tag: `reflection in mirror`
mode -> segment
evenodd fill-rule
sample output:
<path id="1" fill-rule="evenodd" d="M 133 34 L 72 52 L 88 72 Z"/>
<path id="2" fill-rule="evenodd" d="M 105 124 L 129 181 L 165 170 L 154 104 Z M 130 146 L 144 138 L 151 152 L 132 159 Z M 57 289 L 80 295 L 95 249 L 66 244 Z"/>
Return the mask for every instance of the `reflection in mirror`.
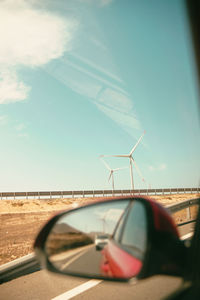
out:
<path id="1" fill-rule="evenodd" d="M 132 222 L 129 217 L 134 218 L 134 205 L 137 201 L 131 201 L 127 199 L 120 201 L 113 201 L 105 203 L 99 203 L 91 206 L 85 207 L 66 213 L 60 217 L 52 229 L 48 237 L 45 245 L 46 253 L 50 262 L 55 268 L 63 273 L 68 274 L 97 277 L 101 276 L 106 277 L 125 278 L 129 278 L 135 275 L 139 272 L 142 266 L 141 255 L 138 255 L 137 251 L 134 252 L 134 245 L 123 246 L 120 241 L 126 241 L 126 236 L 131 234 L 131 232 L 143 232 L 143 236 L 141 237 L 143 248 L 145 247 L 146 233 L 144 229 L 145 225 L 139 230 L 141 217 L 136 217 L 136 222 Z M 116 242 L 113 237 L 113 234 L 120 225 L 120 240 Z M 136 226 L 135 231 L 131 226 Z M 129 228 L 123 233 L 124 228 Z M 124 265 L 120 264 L 122 261 Z"/>

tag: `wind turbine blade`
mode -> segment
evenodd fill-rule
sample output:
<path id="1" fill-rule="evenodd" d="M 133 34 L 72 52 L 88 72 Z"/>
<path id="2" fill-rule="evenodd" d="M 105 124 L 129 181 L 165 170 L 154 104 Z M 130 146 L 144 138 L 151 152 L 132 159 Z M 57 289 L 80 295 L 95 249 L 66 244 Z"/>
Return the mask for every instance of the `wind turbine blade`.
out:
<path id="1" fill-rule="evenodd" d="M 109 165 L 102 159 L 101 159 L 106 168 L 110 171 L 111 169 Z"/>
<path id="2" fill-rule="evenodd" d="M 111 155 L 99 155 L 99 158 L 106 157 L 111 157 Z"/>
<path id="3" fill-rule="evenodd" d="M 129 167 L 122 167 L 120 168 L 116 168 L 112 170 L 114 171 L 119 171 L 117 170 L 127 169 Z"/>
<path id="4" fill-rule="evenodd" d="M 131 156 L 133 152 L 134 152 L 136 148 L 139 144 L 141 141 L 143 137 L 146 132 L 145 130 L 144 132 L 139 139 L 135 145 L 132 149 L 129 155 L 130 156 Z"/>
<path id="5" fill-rule="evenodd" d="M 111 157 L 129 157 L 129 155 L 111 155 Z"/>
<path id="6" fill-rule="evenodd" d="M 110 181 L 112 175 L 112 171 L 111 171 L 109 176 L 108 181 Z"/>
<path id="7" fill-rule="evenodd" d="M 145 182 L 145 181 L 139 168 L 136 163 L 134 159 L 132 157 L 132 160 L 137 172 L 143 182 Z"/>

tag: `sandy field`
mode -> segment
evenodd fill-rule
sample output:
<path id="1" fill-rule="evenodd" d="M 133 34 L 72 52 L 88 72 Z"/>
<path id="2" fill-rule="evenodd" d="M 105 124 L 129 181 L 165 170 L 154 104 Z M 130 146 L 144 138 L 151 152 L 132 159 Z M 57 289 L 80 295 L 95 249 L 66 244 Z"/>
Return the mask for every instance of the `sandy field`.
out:
<path id="1" fill-rule="evenodd" d="M 48 219 L 59 211 L 76 207 L 79 203 L 91 202 L 99 198 L 78 198 L 74 199 L 56 199 L 40 200 L 36 199 L 10 200 L 0 200 L 0 265 L 33 252 L 33 243 L 36 236 L 41 227 L 46 223 Z M 174 204 L 185 200 L 200 197 L 196 194 L 179 194 L 175 195 L 168 195 L 152 196 L 152 198 L 165 206 L 166 205 Z M 187 217 L 187 212 L 184 210 L 173 215 L 176 223 L 180 223 L 186 221 Z M 192 216 L 195 216 L 197 210 L 195 206 L 191 211 Z"/>

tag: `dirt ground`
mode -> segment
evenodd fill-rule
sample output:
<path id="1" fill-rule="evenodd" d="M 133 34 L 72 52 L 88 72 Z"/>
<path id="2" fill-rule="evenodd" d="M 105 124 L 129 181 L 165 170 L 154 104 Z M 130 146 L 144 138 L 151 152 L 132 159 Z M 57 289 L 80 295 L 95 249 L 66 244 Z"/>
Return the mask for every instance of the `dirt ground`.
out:
<path id="1" fill-rule="evenodd" d="M 49 218 L 59 211 L 75 207 L 81 203 L 94 201 L 94 198 L 79 198 L 75 199 L 57 199 L 41 200 L 37 199 L 9 200 L 0 200 L 0 265 L 33 252 L 33 243 L 36 236 L 41 227 L 42 227 Z M 164 205 L 168 205 L 178 203 L 178 202 L 199 197 L 197 194 L 180 194 L 176 195 L 169 195 L 151 196 L 157 201 Z M 186 209 L 173 215 L 176 223 L 184 222 L 187 218 L 187 214 Z M 196 209 L 195 207 L 190 210 L 193 217 L 196 213 Z"/>

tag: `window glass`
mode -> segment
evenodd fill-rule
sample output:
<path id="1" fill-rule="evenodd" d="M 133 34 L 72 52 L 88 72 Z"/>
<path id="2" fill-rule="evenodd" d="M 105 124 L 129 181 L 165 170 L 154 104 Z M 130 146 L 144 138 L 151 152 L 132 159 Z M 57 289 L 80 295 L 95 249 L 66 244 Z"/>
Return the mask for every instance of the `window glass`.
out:
<path id="1" fill-rule="evenodd" d="M 126 246 L 130 246 L 131 247 L 136 248 L 142 252 L 145 252 L 147 241 L 147 224 L 145 208 L 143 204 L 143 203 L 136 201 L 133 205 L 128 215 L 128 216 L 124 229 L 121 240 L 121 244 Z"/>
<path id="2" fill-rule="evenodd" d="M 121 220 L 120 220 L 118 225 L 117 226 L 114 236 L 114 240 L 118 242 L 120 241 L 120 237 L 124 223 L 125 217 L 127 214 L 127 212 L 125 212 L 123 216 L 121 218 Z"/>

